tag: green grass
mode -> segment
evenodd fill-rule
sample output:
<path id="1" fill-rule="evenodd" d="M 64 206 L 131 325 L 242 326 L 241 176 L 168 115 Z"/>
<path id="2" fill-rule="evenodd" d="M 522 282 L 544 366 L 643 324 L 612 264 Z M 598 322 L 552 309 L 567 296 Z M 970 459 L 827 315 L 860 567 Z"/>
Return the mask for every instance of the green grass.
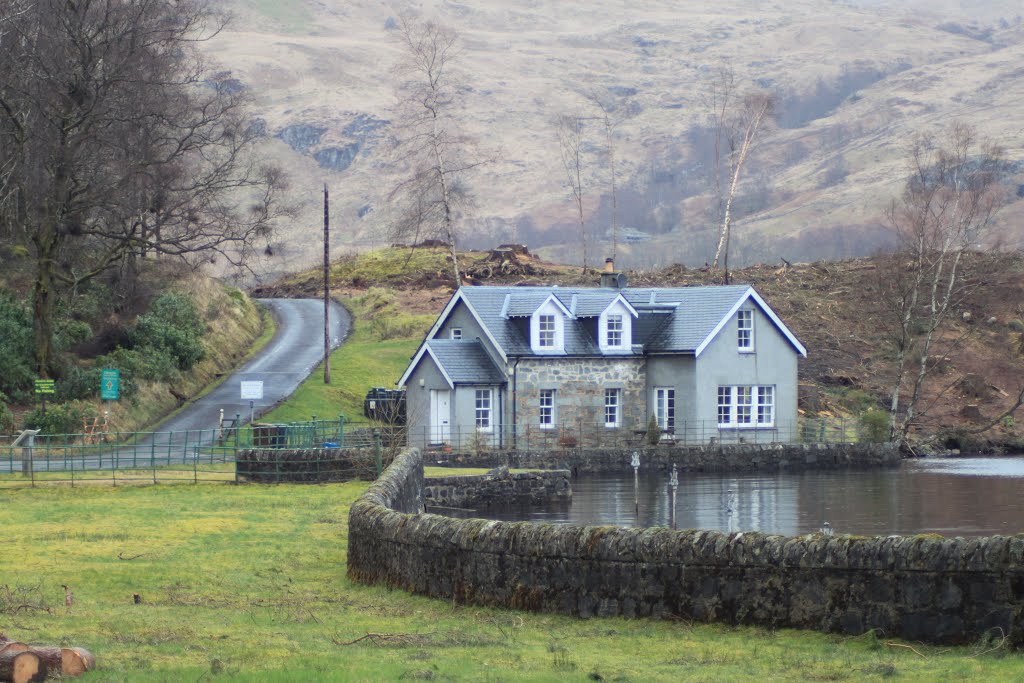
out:
<path id="1" fill-rule="evenodd" d="M 363 404 L 367 390 L 376 386 L 393 388 L 433 320 L 431 316 L 413 316 L 400 311 L 394 294 L 375 288 L 360 297 L 347 299 L 344 303 L 353 315 L 353 328 L 345 343 L 331 354 L 331 385 L 324 385 L 322 362 L 291 397 L 262 417 L 261 421 L 281 423 L 308 420 L 314 415 L 330 420 L 341 414 L 352 420 L 363 421 Z"/>
<path id="2" fill-rule="evenodd" d="M 587 681 L 593 673 L 609 681 L 855 681 L 894 678 L 907 681 L 962 680 L 1020 680 L 1024 675 L 1024 660 L 1001 649 L 982 654 L 975 648 L 894 647 L 871 635 L 851 639 L 809 632 L 642 620 L 572 618 L 457 605 L 384 588 L 355 585 L 346 578 L 347 508 L 366 486 L 359 482 L 339 485 L 226 486 L 214 485 L 57 488 L 0 491 L 7 530 L 0 559 L 0 622 L 8 636 L 36 643 L 77 644 L 95 652 L 100 667 L 82 681 L 368 681 L 391 680 L 499 681 Z M 74 605 L 65 608 L 62 583 L 74 590 Z M 369 634 L 391 634 L 349 644 Z M 141 595 L 141 605 L 133 604 L 132 593 Z"/>

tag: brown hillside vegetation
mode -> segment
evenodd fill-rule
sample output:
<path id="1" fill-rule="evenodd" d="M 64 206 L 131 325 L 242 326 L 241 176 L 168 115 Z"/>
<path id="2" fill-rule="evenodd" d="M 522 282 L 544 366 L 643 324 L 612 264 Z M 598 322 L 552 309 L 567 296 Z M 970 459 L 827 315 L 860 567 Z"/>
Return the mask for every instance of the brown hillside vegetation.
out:
<path id="1" fill-rule="evenodd" d="M 804 404 L 806 412 L 853 416 L 871 407 L 884 408 L 891 390 L 893 321 L 880 300 L 880 283 L 894 265 L 883 256 L 842 261 L 751 266 L 732 272 L 732 282 L 753 284 L 808 348 L 808 358 L 800 363 L 800 380 L 807 394 L 818 398 Z M 935 369 L 925 387 L 924 414 L 915 431 L 921 436 L 974 428 L 1012 405 L 1024 383 L 1024 253 L 969 253 L 964 272 L 968 290 L 944 332 L 934 360 Z M 388 249 L 347 256 L 333 263 L 332 276 L 336 295 L 362 295 L 369 287 L 383 287 L 402 292 L 399 298 L 406 312 L 438 314 L 454 289 L 444 249 Z M 462 254 L 467 271 L 476 274 L 473 285 L 596 285 L 598 273 L 542 261 L 527 253 L 515 254 L 519 267 L 495 265 L 494 251 Z M 721 273 L 675 265 L 663 269 L 628 272 L 630 286 L 696 286 L 720 283 Z M 309 271 L 255 293 L 260 296 L 309 296 L 321 291 L 322 279 L 316 271 Z M 1008 419 L 986 434 L 993 443 L 1017 444 L 1021 431 Z M 492 277 L 481 277 L 490 269 Z"/>

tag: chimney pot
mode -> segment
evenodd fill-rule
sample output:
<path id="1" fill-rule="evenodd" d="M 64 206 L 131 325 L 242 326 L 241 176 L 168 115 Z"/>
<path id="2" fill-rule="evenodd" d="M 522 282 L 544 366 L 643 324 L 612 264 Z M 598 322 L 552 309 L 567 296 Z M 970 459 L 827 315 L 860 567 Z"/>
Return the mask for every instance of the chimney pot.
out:
<path id="1" fill-rule="evenodd" d="M 605 259 L 604 272 L 609 273 L 614 272 L 614 260 L 610 257 Z"/>

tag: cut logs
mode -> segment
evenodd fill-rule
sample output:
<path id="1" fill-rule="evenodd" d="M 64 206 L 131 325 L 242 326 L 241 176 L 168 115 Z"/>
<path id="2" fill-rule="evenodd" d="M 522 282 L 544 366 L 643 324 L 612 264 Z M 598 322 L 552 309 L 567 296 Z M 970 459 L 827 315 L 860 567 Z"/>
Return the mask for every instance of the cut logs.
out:
<path id="1" fill-rule="evenodd" d="M 0 682 L 8 682 L 19 683 L 44 680 L 48 675 L 59 676 L 76 676 L 95 668 L 95 657 L 86 649 L 74 647 L 63 647 L 35 646 L 12 640 L 0 633 Z"/>
<path id="2" fill-rule="evenodd" d="M 39 656 L 45 664 L 48 671 L 53 672 L 60 671 L 62 676 L 76 676 L 95 668 L 95 657 L 88 651 L 82 648 L 40 647 L 33 646 L 29 651 Z"/>
<path id="3" fill-rule="evenodd" d="M 33 652 L 27 650 L 23 651 L 6 651 L 0 652 L 0 681 L 5 681 L 13 683 L 28 683 L 45 680 L 48 672 L 45 664 L 39 656 Z"/>

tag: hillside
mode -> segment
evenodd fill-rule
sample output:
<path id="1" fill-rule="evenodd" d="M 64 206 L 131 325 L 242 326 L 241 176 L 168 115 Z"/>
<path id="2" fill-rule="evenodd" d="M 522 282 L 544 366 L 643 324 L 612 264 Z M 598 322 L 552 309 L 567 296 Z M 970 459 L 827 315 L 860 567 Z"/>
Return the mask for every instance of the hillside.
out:
<path id="1" fill-rule="evenodd" d="M 503 241 L 525 241 L 553 260 L 578 261 L 569 200 L 551 121 L 559 114 L 597 115 L 592 97 L 614 110 L 619 220 L 629 241 L 617 254 L 623 266 L 647 268 L 678 262 L 701 265 L 709 256 L 714 222 L 709 209 L 707 80 L 720 65 L 731 64 L 744 86 L 770 88 L 782 96 L 776 125 L 757 151 L 741 189 L 733 261 L 807 260 L 867 255 L 886 240 L 883 211 L 902 186 L 906 145 L 915 134 L 937 132 L 951 120 L 964 119 L 1005 145 L 1011 160 L 1024 163 L 1024 138 L 1018 116 L 1024 89 L 1024 35 L 1019 2 L 1006 0 L 882 3 L 875 0 L 796 0 L 781 4 L 733 0 L 717 3 L 680 3 L 661 0 L 628 6 L 610 1 L 543 3 L 515 6 L 485 0 L 471 5 L 434 0 L 416 5 L 424 14 L 457 29 L 463 36 L 462 67 L 466 83 L 465 127 L 500 158 L 473 179 L 477 207 L 464 218 L 464 246 L 484 247 Z M 400 164 L 389 155 L 388 139 L 395 103 L 392 72 L 399 49 L 386 28 L 397 7 L 377 2 L 232 0 L 236 23 L 205 47 L 249 91 L 267 128 L 267 150 L 290 172 L 301 216 L 284 229 L 259 271 L 271 276 L 310 265 L 320 247 L 305 236 L 319 224 L 321 183 L 331 184 L 337 248 L 389 243 L 386 194 Z M 588 123 L 586 204 L 590 231 L 607 245 L 611 219 L 603 128 Z M 1017 199 L 1002 215 L 992 239 L 1010 247 L 1024 245 L 1024 199 Z"/>
<path id="2" fill-rule="evenodd" d="M 882 259 L 865 258 L 846 261 L 748 267 L 735 272 L 733 282 L 755 285 L 807 347 L 809 357 L 799 363 L 805 414 L 856 416 L 871 408 L 884 408 L 892 383 L 890 320 L 879 301 L 880 278 L 889 277 Z M 1024 253 L 970 254 L 965 272 L 971 289 L 948 329 L 922 404 L 929 406 L 917 433 L 922 437 L 976 426 L 980 419 L 964 407 L 976 405 L 981 416 L 994 416 L 1008 408 L 1024 385 L 1024 276 Z M 333 293 L 357 302 L 357 327 L 372 327 L 381 341 L 405 337 L 409 356 L 453 292 L 445 252 L 438 250 L 386 249 L 345 256 L 331 264 Z M 596 285 L 597 274 L 524 256 L 503 267 L 486 253 L 466 253 L 462 255 L 479 286 L 518 284 Z M 664 269 L 627 272 L 630 284 L 638 286 L 689 286 L 718 283 L 720 277 L 706 270 L 674 265 Z M 308 270 L 255 292 L 260 296 L 314 296 L 322 289 L 322 274 Z M 1022 430 L 1009 419 L 986 435 L 993 443 L 1021 444 Z M 404 369 L 405 357 L 394 356 L 390 375 L 378 366 L 373 382 L 390 385 Z M 367 387 L 348 390 L 358 397 Z"/>

